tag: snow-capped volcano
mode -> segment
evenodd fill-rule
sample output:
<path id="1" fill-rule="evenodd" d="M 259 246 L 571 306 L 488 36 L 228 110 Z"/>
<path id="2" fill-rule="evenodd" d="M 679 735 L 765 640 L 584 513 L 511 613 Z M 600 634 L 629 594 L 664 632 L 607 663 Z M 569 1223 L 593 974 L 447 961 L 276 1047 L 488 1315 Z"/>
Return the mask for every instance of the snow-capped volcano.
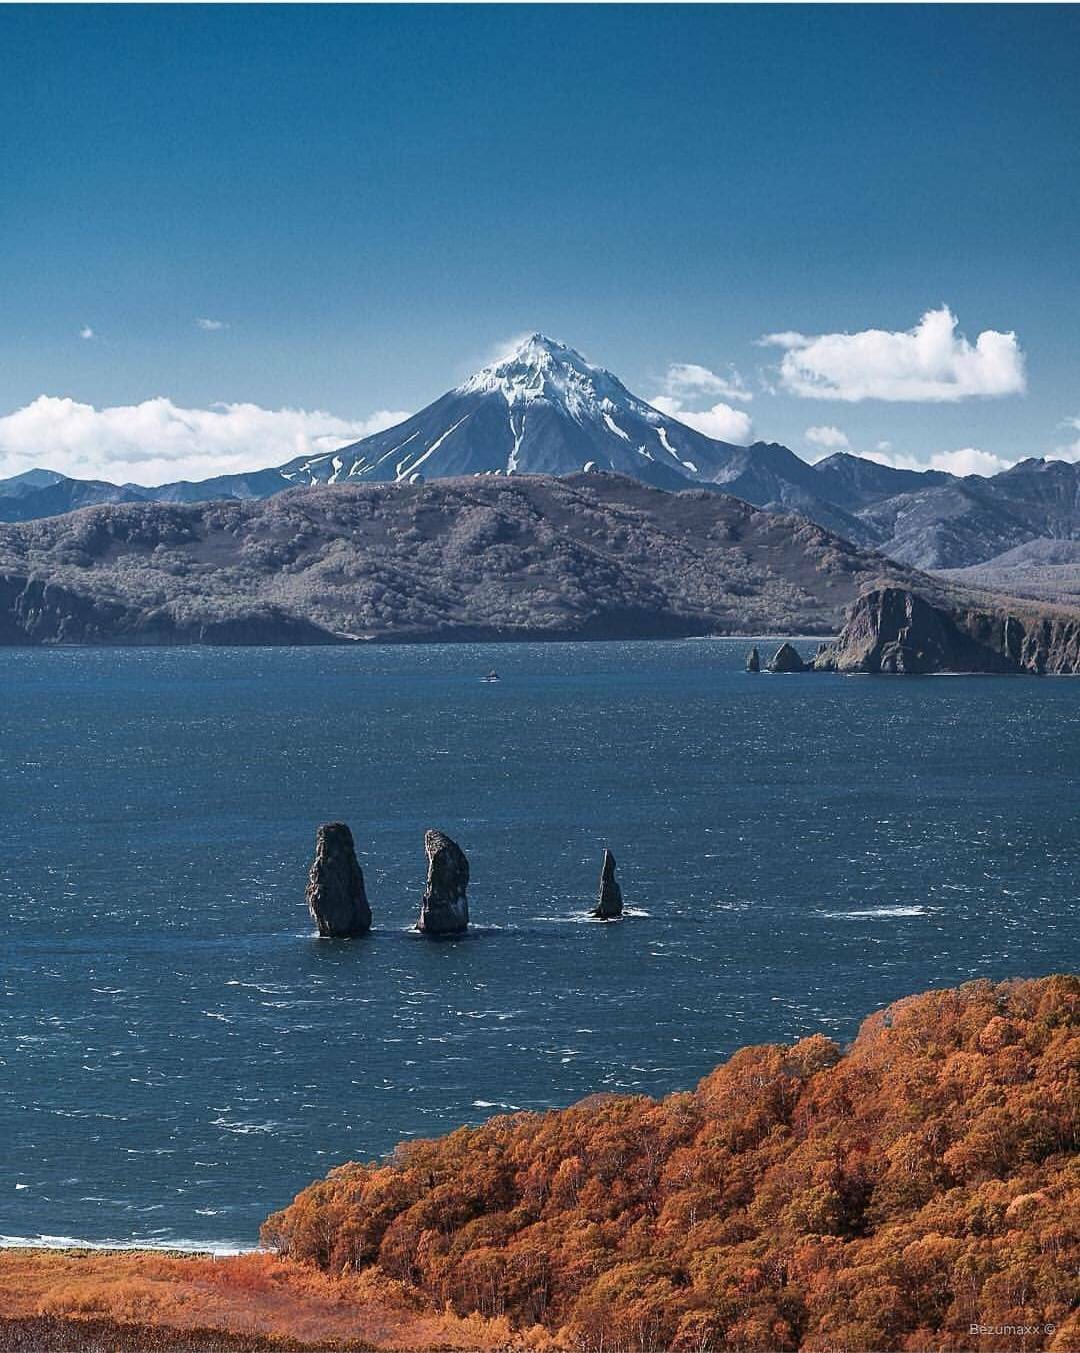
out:
<path id="1" fill-rule="evenodd" d="M 536 332 L 510 355 L 484 368 L 405 422 L 330 454 L 298 459 L 280 469 L 291 482 L 410 481 L 416 476 L 433 477 L 476 474 L 569 474 L 593 469 L 614 470 L 664 488 L 685 488 L 689 482 L 711 482 L 724 477 L 743 449 L 713 440 L 666 415 L 631 393 L 613 374 L 586 361 L 577 351 Z"/>

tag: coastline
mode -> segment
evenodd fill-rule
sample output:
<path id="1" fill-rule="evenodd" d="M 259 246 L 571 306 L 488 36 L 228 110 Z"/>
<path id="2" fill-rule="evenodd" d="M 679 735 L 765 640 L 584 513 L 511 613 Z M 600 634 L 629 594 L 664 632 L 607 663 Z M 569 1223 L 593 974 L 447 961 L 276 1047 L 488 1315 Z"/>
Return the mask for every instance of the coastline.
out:
<path id="1" fill-rule="evenodd" d="M 30 1254 L 89 1255 L 151 1254 L 168 1257 L 221 1259 L 261 1252 L 261 1246 L 229 1241 L 216 1242 L 176 1240 L 158 1243 L 140 1239 L 128 1241 L 113 1239 L 94 1241 L 71 1237 L 49 1236 L 24 1237 L 20 1236 L 0 1235 L 0 1252 L 13 1251 Z"/>
<path id="2" fill-rule="evenodd" d="M 457 631 L 413 636 L 338 636 L 335 641 L 299 643 L 294 640 L 246 643 L 185 642 L 171 643 L 143 642 L 8 642 L 0 637 L 0 651 L 38 652 L 109 651 L 203 651 L 210 649 L 229 651 L 340 648 L 371 649 L 470 645 L 484 646 L 526 644 L 589 646 L 611 643 L 657 643 L 672 644 L 697 641 L 794 642 L 817 643 L 838 639 L 840 631 L 836 629 L 791 634 L 781 631 L 718 631 L 714 627 L 678 632 L 590 634 L 535 631 L 511 634 L 488 632 L 474 634 Z"/>

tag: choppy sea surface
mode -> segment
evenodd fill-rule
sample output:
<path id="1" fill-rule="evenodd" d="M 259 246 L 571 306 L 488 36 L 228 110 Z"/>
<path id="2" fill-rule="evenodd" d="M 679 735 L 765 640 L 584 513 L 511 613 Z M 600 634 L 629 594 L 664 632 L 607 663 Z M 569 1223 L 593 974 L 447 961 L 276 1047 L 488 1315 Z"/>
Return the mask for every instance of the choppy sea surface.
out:
<path id="1" fill-rule="evenodd" d="M 255 1244 L 260 1220 L 329 1167 L 505 1110 L 565 1105 L 595 1090 L 660 1093 L 689 1086 L 740 1045 L 822 1032 L 846 1042 L 867 1013 L 904 994 L 979 977 L 1037 975 L 1078 965 L 1080 682 L 1018 678 L 856 679 L 746 675 L 746 641 L 305 649 L 0 651 L 0 1236 L 223 1247 Z M 352 824 L 376 918 L 372 934 L 353 941 L 318 941 L 303 901 L 316 824 L 338 817 Z M 427 826 L 448 830 L 472 860 L 471 934 L 442 943 L 415 934 Z M 629 915 L 613 925 L 589 920 L 604 845 L 615 851 Z"/>

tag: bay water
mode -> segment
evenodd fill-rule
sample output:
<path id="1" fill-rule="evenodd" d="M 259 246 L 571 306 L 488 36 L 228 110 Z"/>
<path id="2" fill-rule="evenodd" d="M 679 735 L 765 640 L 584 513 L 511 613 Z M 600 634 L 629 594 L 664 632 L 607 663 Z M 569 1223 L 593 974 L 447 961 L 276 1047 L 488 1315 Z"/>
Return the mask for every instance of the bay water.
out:
<path id="1" fill-rule="evenodd" d="M 0 650 L 0 1236 L 228 1248 L 256 1244 L 260 1220 L 334 1165 L 506 1111 L 566 1105 L 596 1090 L 658 1095 L 691 1085 L 739 1046 L 824 1032 L 844 1044 L 867 1014 L 902 995 L 966 981 L 1076 969 L 1078 954 L 1080 684 L 1066 679 L 777 677 L 744 673 L 745 639 L 679 642 L 262 649 Z M 371 934 L 348 942 L 317 939 L 303 896 L 317 824 L 336 818 L 352 825 L 375 917 Z M 413 930 L 424 878 L 423 831 L 434 825 L 454 836 L 470 856 L 472 929 L 462 940 L 431 942 Z M 628 913 L 616 924 L 590 920 L 604 846 L 615 852 Z"/>

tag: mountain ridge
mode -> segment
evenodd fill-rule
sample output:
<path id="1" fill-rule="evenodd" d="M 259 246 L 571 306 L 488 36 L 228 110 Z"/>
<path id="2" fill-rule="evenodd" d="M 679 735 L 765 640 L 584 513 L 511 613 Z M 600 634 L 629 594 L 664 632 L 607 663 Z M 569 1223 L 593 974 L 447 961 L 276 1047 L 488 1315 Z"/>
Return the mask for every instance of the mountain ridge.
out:
<path id="1" fill-rule="evenodd" d="M 682 637 L 718 633 L 835 633 L 863 585 L 885 576 L 907 585 L 919 577 L 801 517 L 768 514 L 736 498 L 696 487 L 673 495 L 624 476 L 595 473 L 572 476 L 465 477 L 410 484 L 375 483 L 301 488 L 260 501 L 195 504 L 107 504 L 40 521 L 0 525 L 0 644 L 333 643 L 363 639 L 385 641 Z"/>

